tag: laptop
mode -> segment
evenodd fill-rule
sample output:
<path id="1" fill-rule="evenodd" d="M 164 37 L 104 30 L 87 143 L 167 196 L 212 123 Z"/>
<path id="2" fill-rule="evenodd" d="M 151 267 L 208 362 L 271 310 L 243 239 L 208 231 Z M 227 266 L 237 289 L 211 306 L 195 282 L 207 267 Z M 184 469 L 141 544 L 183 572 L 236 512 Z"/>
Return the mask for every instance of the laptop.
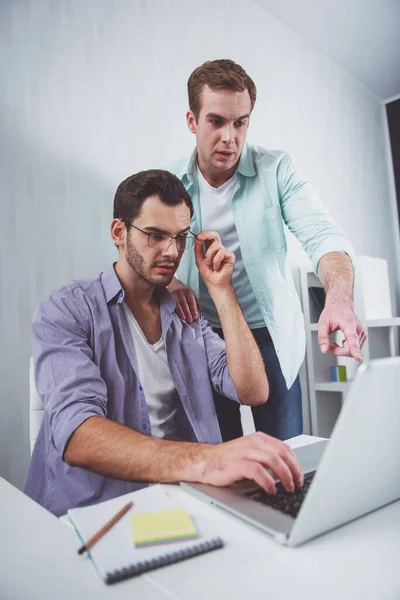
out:
<path id="1" fill-rule="evenodd" d="M 241 518 L 271 534 L 276 541 L 289 546 L 296 546 L 379 508 L 400 498 L 400 357 L 377 360 L 361 365 L 349 390 L 331 436 L 330 440 L 319 441 L 294 450 L 303 469 L 305 482 L 304 487 L 296 489 L 293 494 L 285 491 L 277 481 L 277 495 L 269 495 L 252 481 L 246 480 L 227 487 L 222 487 L 193 483 L 180 483 L 186 491 Z"/>

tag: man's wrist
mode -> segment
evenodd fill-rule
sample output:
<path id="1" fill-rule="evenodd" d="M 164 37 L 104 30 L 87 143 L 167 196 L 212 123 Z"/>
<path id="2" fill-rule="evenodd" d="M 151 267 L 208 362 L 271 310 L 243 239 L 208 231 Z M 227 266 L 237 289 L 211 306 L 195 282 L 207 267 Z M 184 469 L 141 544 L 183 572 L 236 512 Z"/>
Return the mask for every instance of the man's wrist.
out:
<path id="1" fill-rule="evenodd" d="M 237 300 L 235 292 L 232 284 L 223 287 L 219 287 L 206 284 L 207 290 L 218 311 L 218 304 L 221 303 L 225 304 L 227 300 L 233 299 Z"/>
<path id="2" fill-rule="evenodd" d="M 200 482 L 204 482 L 204 478 L 208 462 L 208 458 L 211 454 L 213 450 L 213 444 L 195 444 L 194 455 L 191 461 L 189 461 L 185 468 L 181 479 L 185 481 Z"/>
<path id="3" fill-rule="evenodd" d="M 343 292 L 343 290 L 331 290 L 326 294 L 325 307 L 333 306 L 331 307 L 340 306 L 347 306 L 354 310 L 354 300 L 353 296 Z"/>

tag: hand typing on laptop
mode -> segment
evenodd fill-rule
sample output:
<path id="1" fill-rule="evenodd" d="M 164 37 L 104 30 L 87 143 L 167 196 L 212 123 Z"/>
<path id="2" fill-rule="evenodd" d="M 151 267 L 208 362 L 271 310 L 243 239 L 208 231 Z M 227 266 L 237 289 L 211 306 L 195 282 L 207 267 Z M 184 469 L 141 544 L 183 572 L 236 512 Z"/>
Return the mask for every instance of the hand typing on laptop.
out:
<path id="1" fill-rule="evenodd" d="M 287 491 L 293 492 L 296 487 L 301 487 L 304 482 L 302 470 L 292 449 L 284 442 L 260 432 L 252 434 L 227 442 L 210 449 L 210 453 L 205 462 L 205 466 L 201 482 L 218 486 L 222 486 L 231 484 L 242 479 L 248 479 L 253 480 L 269 494 L 276 494 L 275 482 L 268 469 L 274 473 Z"/>

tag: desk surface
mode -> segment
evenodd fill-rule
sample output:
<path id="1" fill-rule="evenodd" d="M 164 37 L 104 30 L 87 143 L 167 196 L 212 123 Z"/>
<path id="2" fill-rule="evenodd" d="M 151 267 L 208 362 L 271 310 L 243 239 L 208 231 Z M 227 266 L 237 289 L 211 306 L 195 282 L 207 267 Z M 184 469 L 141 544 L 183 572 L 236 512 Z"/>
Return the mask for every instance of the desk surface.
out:
<path id="1" fill-rule="evenodd" d="M 77 555 L 77 535 L 52 515 L 0 478 L 1 511 L 0 516 L 0 598 L 10 600 L 41 599 L 53 598 L 73 600 L 84 599 L 121 598 L 153 600 L 212 600 L 229 595 L 229 600 L 246 598 L 249 591 L 258 599 L 327 599 L 400 600 L 400 501 L 392 504 L 297 548 L 282 547 L 260 530 L 221 510 L 206 504 L 188 494 L 177 486 L 165 485 L 166 492 L 189 509 L 193 515 L 212 522 L 215 532 L 223 538 L 226 545 L 224 549 L 185 561 L 112 586 L 106 586 L 100 579 L 88 559 Z M 314 438 L 300 436 L 292 441 L 293 446 L 309 442 Z"/>
<path id="2" fill-rule="evenodd" d="M 0 600 L 73 600 L 112 599 L 134 598 L 150 600 L 165 600 L 165 593 L 157 589 L 157 584 L 148 581 L 143 576 L 114 586 L 106 586 L 96 572 L 87 556 L 78 556 L 77 551 L 79 544 L 75 531 L 61 522 L 57 518 L 0 477 Z"/>

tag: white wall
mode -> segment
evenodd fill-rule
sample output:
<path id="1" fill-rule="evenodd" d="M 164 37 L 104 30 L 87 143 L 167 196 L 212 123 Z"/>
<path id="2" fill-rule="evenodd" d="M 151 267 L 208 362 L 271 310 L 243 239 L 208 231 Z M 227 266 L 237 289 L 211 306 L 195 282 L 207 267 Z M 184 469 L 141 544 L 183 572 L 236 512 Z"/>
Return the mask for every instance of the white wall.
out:
<path id="1" fill-rule="evenodd" d="M 0 400 L 0 474 L 21 486 L 29 459 L 28 436 L 28 365 L 30 353 L 30 321 L 39 299 L 53 288 L 80 276 L 94 276 L 111 262 L 116 254 L 107 234 L 115 189 L 120 180 L 141 169 L 159 167 L 192 148 L 193 139 L 185 127 L 186 81 L 191 71 L 207 59 L 229 57 L 243 64 L 258 85 L 258 100 L 251 124 L 250 141 L 272 148 L 282 148 L 294 153 L 335 218 L 349 234 L 358 253 L 387 258 L 395 286 L 396 251 L 392 209 L 389 200 L 383 106 L 360 85 L 328 59 L 318 53 L 253 2 L 218 1 L 128 0 L 24 0 L 0 4 L 1 129 L 0 278 L 1 291 Z M 301 260 L 294 245 L 294 261 Z"/>

